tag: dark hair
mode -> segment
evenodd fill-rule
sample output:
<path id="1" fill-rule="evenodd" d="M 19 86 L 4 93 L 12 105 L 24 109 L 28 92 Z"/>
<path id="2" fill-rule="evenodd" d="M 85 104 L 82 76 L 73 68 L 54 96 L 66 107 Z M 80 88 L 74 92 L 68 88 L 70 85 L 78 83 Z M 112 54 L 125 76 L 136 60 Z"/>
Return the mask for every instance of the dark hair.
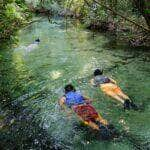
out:
<path id="1" fill-rule="evenodd" d="M 97 69 L 94 71 L 94 76 L 101 75 L 103 74 L 103 70 Z"/>
<path id="2" fill-rule="evenodd" d="M 39 38 L 34 41 L 36 42 L 40 42 L 40 39 Z"/>
<path id="3" fill-rule="evenodd" d="M 76 91 L 73 85 L 69 84 L 67 85 L 66 85 L 64 89 L 65 89 L 65 93 L 67 93 L 71 91 Z"/>

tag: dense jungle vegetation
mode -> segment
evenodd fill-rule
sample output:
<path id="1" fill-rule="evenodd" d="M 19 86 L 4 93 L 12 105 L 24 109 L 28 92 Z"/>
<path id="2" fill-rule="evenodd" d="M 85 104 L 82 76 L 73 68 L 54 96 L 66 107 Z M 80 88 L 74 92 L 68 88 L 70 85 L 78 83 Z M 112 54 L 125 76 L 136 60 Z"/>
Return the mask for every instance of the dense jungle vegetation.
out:
<path id="1" fill-rule="evenodd" d="M 71 17 L 79 19 L 85 26 L 85 27 L 90 29 L 95 30 L 106 32 L 106 31 L 113 32 L 116 36 L 117 39 L 122 40 L 126 39 L 129 44 L 133 46 L 148 45 L 150 28 L 150 2 L 147 0 L 103 0 L 99 1 L 93 0 L 63 0 L 65 1 L 57 0 L 1 0 L 0 5 L 1 12 L 0 17 L 0 39 L 5 39 L 10 38 L 13 33 L 22 25 L 26 23 L 28 19 L 32 16 L 33 13 L 41 13 L 45 14 L 50 18 L 51 15 L 59 15 L 65 17 Z"/>
<path id="2" fill-rule="evenodd" d="M 1 9 L 0 16 L 0 39 L 2 40 L 6 39 L 11 38 L 15 31 L 22 25 L 27 22 L 27 19 L 31 16 L 31 12 L 30 14 L 29 11 L 24 0 L 1 0 L 0 3 L 0 11 Z"/>

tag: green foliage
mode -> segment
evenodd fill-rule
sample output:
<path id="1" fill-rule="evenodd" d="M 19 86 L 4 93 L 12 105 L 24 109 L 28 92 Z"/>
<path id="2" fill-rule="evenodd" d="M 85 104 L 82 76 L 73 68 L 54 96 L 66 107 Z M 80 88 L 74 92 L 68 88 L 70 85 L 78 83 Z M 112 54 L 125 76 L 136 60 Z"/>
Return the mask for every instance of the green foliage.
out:
<path id="1" fill-rule="evenodd" d="M 1 41 L 3 38 L 3 40 L 11 37 L 11 35 L 15 32 L 18 27 L 22 25 L 22 23 L 24 23 L 29 16 L 29 14 L 27 10 L 28 10 L 25 4 L 25 1 L 23 0 L 6 0 L 2 2 L 0 6 L 1 11 L 0 16 L 0 25 L 1 23 L 0 30 L 0 37 Z"/>
<path id="2" fill-rule="evenodd" d="M 39 3 L 38 7 L 39 6 L 40 7 L 41 6 L 48 10 L 49 10 L 54 13 L 58 13 L 60 10 L 60 5 L 58 5 L 57 1 L 50 0 L 46 0 L 42 3 Z"/>
<path id="3" fill-rule="evenodd" d="M 28 5 L 32 6 L 35 10 L 47 10 L 54 14 L 55 12 L 56 14 L 59 13 L 61 10 L 61 5 L 62 7 L 61 2 L 62 4 L 61 0 L 27 0 L 25 1 L 29 4 Z"/>
<path id="4" fill-rule="evenodd" d="M 3 0 L 0 4 L 0 10 L 1 8 L 0 17 L 0 39 L 10 37 L 17 27 L 18 27 L 29 17 L 31 13 L 29 13 L 26 3 L 27 3 L 29 7 L 35 8 L 35 10 L 47 10 L 52 13 L 55 14 L 61 14 L 67 13 L 72 15 L 69 16 L 77 16 L 81 18 L 85 24 L 91 24 L 95 23 L 98 24 L 101 22 L 106 21 L 106 22 L 110 20 L 119 23 L 120 22 L 127 23 L 122 18 L 116 15 L 111 11 L 109 11 L 106 7 L 99 5 L 92 0 L 40 0 Z M 134 3 L 136 0 L 135 1 L 125 0 L 103 0 L 99 1 L 99 3 L 104 5 L 129 18 L 137 22 L 141 23 L 140 20 L 142 20 L 142 14 Z M 148 23 L 150 24 L 148 17 L 146 19 L 148 25 Z"/>

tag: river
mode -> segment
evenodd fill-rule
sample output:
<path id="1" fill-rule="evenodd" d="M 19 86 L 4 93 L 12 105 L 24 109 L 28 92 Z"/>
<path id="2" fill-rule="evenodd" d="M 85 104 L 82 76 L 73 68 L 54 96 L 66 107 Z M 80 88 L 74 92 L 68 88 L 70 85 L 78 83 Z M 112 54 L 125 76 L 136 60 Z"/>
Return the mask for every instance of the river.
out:
<path id="1" fill-rule="evenodd" d="M 5 46 L 0 49 L 0 90 L 1 94 L 0 111 L 0 149 L 5 150 L 27 149 L 38 150 L 48 149 L 91 150 L 128 150 L 139 149 L 146 150 L 150 149 L 150 61 L 150 55 L 149 51 L 143 48 L 135 49 L 116 45 L 113 39 L 101 33 L 94 33 L 88 30 L 83 29 L 79 22 L 72 20 L 67 22 L 67 27 L 64 19 L 53 19 L 50 23 L 45 17 L 39 21 L 32 24 L 18 31 L 17 35 L 18 41 L 18 45 Z M 78 120 L 74 115 L 69 119 L 64 112 L 61 111 L 58 105 L 58 100 L 63 94 L 63 87 L 68 83 L 72 83 L 79 91 L 95 100 L 92 104 L 102 116 L 114 125 L 117 130 L 125 133 L 120 137 L 107 141 L 101 140 L 94 136 L 91 131 L 83 128 Z M 92 74 L 95 68 L 103 68 L 105 74 L 115 79 L 125 93 L 127 93 L 135 103 L 141 107 L 141 110 L 137 111 L 132 110 L 128 111 L 124 111 L 122 105 L 106 96 L 98 89 L 93 87 L 88 82 L 92 78 Z M 34 46 L 30 46 L 36 38 L 40 38 L 40 43 Z"/>

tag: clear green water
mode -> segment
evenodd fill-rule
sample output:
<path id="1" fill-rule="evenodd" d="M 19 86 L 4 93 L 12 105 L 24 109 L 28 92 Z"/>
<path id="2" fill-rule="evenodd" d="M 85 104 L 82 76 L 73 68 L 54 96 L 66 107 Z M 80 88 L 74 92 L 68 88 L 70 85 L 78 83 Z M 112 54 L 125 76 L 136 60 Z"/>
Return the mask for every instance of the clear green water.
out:
<path id="1" fill-rule="evenodd" d="M 69 23 L 66 31 L 64 20 L 56 20 L 50 23 L 44 18 L 39 22 L 37 22 L 19 31 L 18 36 L 19 40 L 17 48 L 1 48 L 0 53 L 0 90 L 1 94 L 0 109 L 0 149 L 32 149 L 36 150 L 45 149 L 97 150 L 101 149 L 106 150 L 125 150 L 140 149 L 145 150 L 150 149 L 150 75 L 150 55 L 149 51 L 142 48 L 137 50 L 115 46 L 112 40 L 101 34 L 96 33 L 93 39 L 93 32 L 83 29 L 75 22 Z M 75 85 L 78 90 L 82 91 L 82 93 L 96 100 L 93 104 L 99 113 L 116 127 L 119 132 L 125 132 L 126 134 L 116 139 L 108 141 L 103 141 L 95 137 L 91 130 L 80 129 L 80 124 L 75 116 L 69 120 L 64 113 L 59 110 L 58 99 L 63 93 L 63 86 L 69 82 Z M 92 71 L 98 67 L 103 68 L 106 75 L 110 76 L 116 80 L 120 86 L 136 103 L 142 107 L 142 111 L 128 111 L 124 112 L 121 105 L 110 98 L 103 95 L 100 90 L 90 86 L 89 80 L 92 76 Z M 38 36 L 41 40 L 40 44 L 29 51 L 26 47 L 32 43 Z"/>

